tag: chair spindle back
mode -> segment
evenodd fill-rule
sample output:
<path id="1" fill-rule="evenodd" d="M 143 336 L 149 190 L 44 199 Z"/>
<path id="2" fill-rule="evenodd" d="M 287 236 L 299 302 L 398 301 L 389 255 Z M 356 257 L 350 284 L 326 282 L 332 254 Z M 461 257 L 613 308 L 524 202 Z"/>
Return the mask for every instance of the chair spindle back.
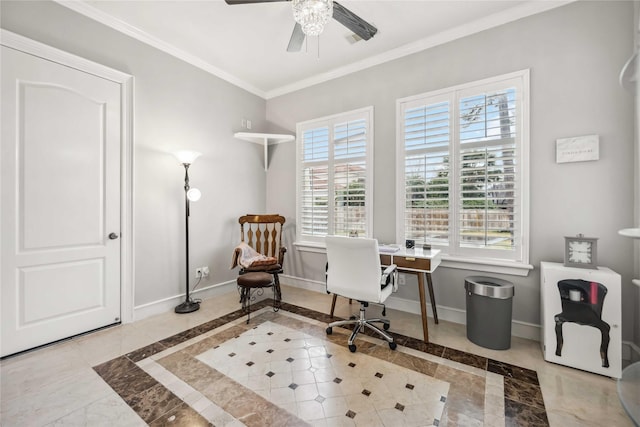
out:
<path id="1" fill-rule="evenodd" d="M 264 215 L 246 215 L 239 218 L 241 230 L 241 241 L 252 247 L 255 250 L 263 255 L 277 258 L 281 265 L 283 261 L 282 244 L 282 229 L 286 219 L 283 216 L 275 214 L 266 214 Z"/>

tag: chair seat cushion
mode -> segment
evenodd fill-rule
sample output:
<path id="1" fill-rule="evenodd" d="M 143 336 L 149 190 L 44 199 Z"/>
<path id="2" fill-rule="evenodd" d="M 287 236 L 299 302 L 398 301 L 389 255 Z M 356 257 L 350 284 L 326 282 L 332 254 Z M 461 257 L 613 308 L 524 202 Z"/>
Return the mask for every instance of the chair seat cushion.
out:
<path id="1" fill-rule="evenodd" d="M 245 268 L 243 268 L 243 271 L 248 272 L 259 272 L 278 273 L 282 273 L 282 266 L 278 263 L 274 264 L 266 265 L 253 265 L 249 267 Z"/>
<path id="2" fill-rule="evenodd" d="M 273 285 L 273 275 L 269 273 L 261 272 L 248 272 L 248 273 L 238 276 L 237 281 L 238 286 L 245 287 L 253 288 L 264 287 L 268 287 Z"/>

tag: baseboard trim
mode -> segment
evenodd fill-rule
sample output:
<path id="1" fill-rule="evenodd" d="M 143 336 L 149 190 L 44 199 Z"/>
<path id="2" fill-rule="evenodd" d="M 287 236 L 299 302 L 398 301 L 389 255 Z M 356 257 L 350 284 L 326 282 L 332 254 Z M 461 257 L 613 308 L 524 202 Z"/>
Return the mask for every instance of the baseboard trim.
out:
<path id="1" fill-rule="evenodd" d="M 536 341 L 540 341 L 541 331 L 541 326 L 527 322 L 517 321 L 512 321 L 512 336 L 524 338 Z M 325 292 L 325 283 L 320 281 L 315 281 L 287 275 L 281 275 L 282 282 L 291 286 L 317 292 Z M 392 296 L 387 299 L 386 306 L 393 309 L 419 315 L 421 314 L 420 302 Z M 453 323 L 466 324 L 466 311 L 461 309 L 437 305 L 438 315 L 439 319 L 445 320 Z M 427 316 L 433 318 L 433 314 L 431 305 L 427 303 Z"/>
<path id="2" fill-rule="evenodd" d="M 178 305 L 184 301 L 185 295 L 181 294 L 175 296 L 144 304 L 134 307 L 134 321 L 136 321 L 155 315 L 167 312 L 172 310 Z M 232 280 L 205 287 L 191 292 L 192 297 L 195 299 L 205 300 L 214 296 L 227 293 L 236 289 L 236 280 Z"/>
<path id="3" fill-rule="evenodd" d="M 326 292 L 326 287 L 325 282 L 321 281 L 315 281 L 287 275 L 280 275 L 281 283 L 298 288 L 304 289 L 317 292 Z"/>
<path id="4" fill-rule="evenodd" d="M 629 341 L 622 341 L 622 359 L 631 363 L 640 362 L 640 347 L 633 342 Z"/>
<path id="5" fill-rule="evenodd" d="M 182 294 L 134 307 L 134 320 L 139 320 L 169 311 L 182 302 L 185 294 Z M 202 300 L 236 290 L 236 280 L 232 280 L 199 289 L 193 292 L 194 297 Z M 321 293 L 325 292 L 325 282 L 317 281 L 286 275 L 280 275 L 282 283 L 290 286 Z M 521 321 L 512 321 L 512 336 L 540 341 L 541 326 Z M 386 305 L 390 308 L 418 315 L 421 313 L 419 301 L 409 300 L 402 298 L 390 296 Z M 461 309 L 437 305 L 439 319 L 461 324 L 466 324 L 466 312 Z M 640 347 L 633 342 L 622 341 L 622 359 L 633 362 L 640 361 Z M 432 308 L 428 303 L 427 308 L 427 316 L 433 317 Z"/>

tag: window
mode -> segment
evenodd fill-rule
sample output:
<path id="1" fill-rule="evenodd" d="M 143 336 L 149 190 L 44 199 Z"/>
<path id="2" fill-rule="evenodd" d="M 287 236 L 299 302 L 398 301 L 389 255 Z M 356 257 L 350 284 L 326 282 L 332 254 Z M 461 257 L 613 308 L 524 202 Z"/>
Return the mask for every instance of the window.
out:
<path id="1" fill-rule="evenodd" d="M 360 236 L 371 236 L 372 218 L 372 170 L 373 134 L 372 129 L 373 107 L 297 124 L 297 242 L 323 243 L 326 235 L 348 235 L 356 233 Z"/>
<path id="2" fill-rule="evenodd" d="M 399 240 L 414 239 L 418 243 L 427 242 L 440 249 L 451 259 L 466 259 L 472 262 L 513 261 L 528 265 L 528 70 L 399 100 L 397 106 L 398 137 L 397 166 L 397 233 Z"/>

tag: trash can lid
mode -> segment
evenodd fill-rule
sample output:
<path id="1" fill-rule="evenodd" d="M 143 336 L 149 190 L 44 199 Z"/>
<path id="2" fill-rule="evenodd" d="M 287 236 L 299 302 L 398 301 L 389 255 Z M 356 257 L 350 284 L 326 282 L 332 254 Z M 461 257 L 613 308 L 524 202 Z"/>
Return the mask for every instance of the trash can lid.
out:
<path id="1" fill-rule="evenodd" d="M 499 299 L 505 299 L 512 298 L 514 294 L 514 283 L 502 279 L 482 276 L 470 276 L 465 278 L 465 291 L 478 295 Z"/>

